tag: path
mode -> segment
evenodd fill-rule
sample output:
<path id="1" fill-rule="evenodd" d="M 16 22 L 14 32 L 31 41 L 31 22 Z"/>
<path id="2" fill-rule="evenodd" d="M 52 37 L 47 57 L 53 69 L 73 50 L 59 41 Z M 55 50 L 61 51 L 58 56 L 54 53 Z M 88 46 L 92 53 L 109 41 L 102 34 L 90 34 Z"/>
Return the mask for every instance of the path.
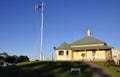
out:
<path id="1" fill-rule="evenodd" d="M 107 73 L 103 70 L 103 69 L 96 65 L 89 63 L 88 64 L 92 67 L 94 74 L 95 72 L 95 77 L 112 77 Z"/>

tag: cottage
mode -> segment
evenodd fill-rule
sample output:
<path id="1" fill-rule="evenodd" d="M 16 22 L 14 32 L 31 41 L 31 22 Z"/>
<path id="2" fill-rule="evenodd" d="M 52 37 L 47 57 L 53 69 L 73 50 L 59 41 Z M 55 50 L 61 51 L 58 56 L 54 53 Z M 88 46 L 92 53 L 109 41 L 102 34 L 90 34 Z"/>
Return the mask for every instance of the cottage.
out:
<path id="1" fill-rule="evenodd" d="M 67 42 L 62 43 L 59 47 L 55 48 L 55 52 L 56 60 L 64 61 L 67 60 L 77 61 L 82 60 L 88 60 L 86 61 L 91 60 L 106 60 L 111 58 L 111 47 L 107 45 L 108 44 L 95 38 L 91 37 L 91 33 L 89 29 L 87 35 L 87 36 L 81 39 L 70 44 L 65 43 Z"/>

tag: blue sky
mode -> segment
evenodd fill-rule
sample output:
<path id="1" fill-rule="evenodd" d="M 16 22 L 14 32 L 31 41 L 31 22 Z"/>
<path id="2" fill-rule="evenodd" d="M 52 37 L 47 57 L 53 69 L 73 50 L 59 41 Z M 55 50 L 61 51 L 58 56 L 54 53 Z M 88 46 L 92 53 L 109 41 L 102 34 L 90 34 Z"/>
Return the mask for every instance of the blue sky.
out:
<path id="1" fill-rule="evenodd" d="M 87 30 L 90 29 L 92 33 L 92 37 L 96 38 L 102 41 L 104 41 L 110 46 L 117 47 L 115 48 L 120 48 L 120 0 L 43 0 L 46 4 L 44 10 L 45 8 L 44 17 L 44 32 L 43 49 L 43 53 L 46 59 L 48 59 L 54 52 L 53 48 L 54 46 L 58 47 L 59 45 L 65 41 L 69 44 L 86 36 L 87 36 Z M 34 6 L 37 4 L 41 4 L 42 0 L 0 0 L 0 52 L 6 52 L 11 55 L 25 55 L 29 56 L 31 60 L 39 59 L 40 41 L 40 24 L 41 18 L 40 20 L 41 9 L 37 10 L 35 14 L 35 11 Z"/>

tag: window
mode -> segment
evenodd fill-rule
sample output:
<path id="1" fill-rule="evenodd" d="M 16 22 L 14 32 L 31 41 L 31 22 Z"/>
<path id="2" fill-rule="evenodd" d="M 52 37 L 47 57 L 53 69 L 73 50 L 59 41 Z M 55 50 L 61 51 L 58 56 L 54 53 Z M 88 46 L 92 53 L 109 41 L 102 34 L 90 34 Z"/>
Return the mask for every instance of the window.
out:
<path id="1" fill-rule="evenodd" d="M 59 51 L 59 55 L 64 55 L 64 51 Z"/>
<path id="2" fill-rule="evenodd" d="M 94 50 L 91 52 L 94 54 L 97 52 Z"/>
<path id="3" fill-rule="evenodd" d="M 70 52 L 66 51 L 66 55 L 69 55 L 69 53 Z"/>
<path id="4" fill-rule="evenodd" d="M 95 50 L 92 50 L 92 55 L 95 56 L 96 52 Z"/>

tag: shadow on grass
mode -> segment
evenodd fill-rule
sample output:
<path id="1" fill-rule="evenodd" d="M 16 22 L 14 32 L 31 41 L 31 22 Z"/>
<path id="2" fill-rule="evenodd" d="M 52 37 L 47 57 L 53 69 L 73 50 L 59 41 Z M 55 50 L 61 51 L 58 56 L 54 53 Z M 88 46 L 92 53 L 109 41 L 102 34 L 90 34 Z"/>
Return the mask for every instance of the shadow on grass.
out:
<path id="1" fill-rule="evenodd" d="M 32 63 L 20 65 L 20 66 L 13 67 L 1 68 L 0 69 L 0 73 L 1 77 L 92 77 L 93 75 L 93 73 L 89 65 L 86 64 L 81 62 L 32 62 Z M 76 72 L 72 73 L 71 70 L 71 68 L 79 68 L 81 69 L 81 73 Z"/>
<path id="2" fill-rule="evenodd" d="M 111 77 L 109 74 L 105 73 L 102 69 L 97 67 L 93 67 L 93 71 L 95 71 L 98 76 L 103 77 Z"/>

